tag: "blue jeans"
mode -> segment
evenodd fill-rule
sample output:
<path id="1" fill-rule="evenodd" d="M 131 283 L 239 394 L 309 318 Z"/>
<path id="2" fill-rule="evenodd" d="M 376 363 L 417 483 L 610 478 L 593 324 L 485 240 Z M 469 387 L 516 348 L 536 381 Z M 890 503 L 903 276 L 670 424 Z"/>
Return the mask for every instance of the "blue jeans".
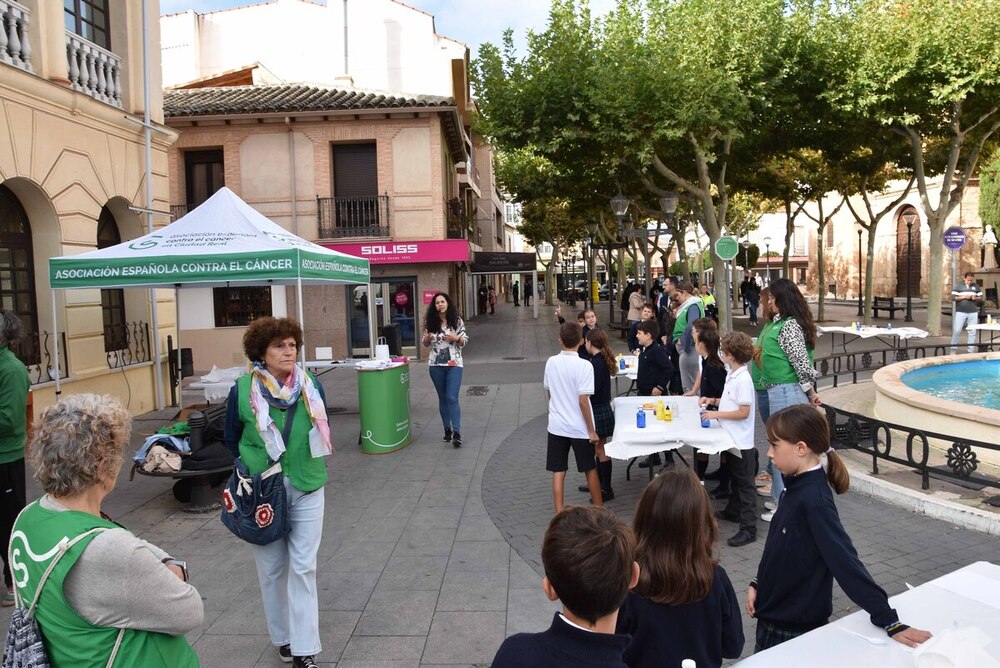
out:
<path id="1" fill-rule="evenodd" d="M 789 383 L 767 388 L 767 410 L 768 418 L 775 413 L 782 409 L 793 405 L 809 403 L 808 398 L 797 383 Z M 784 490 L 782 475 L 778 469 L 773 466 L 773 462 L 769 461 L 768 468 L 772 475 L 772 496 L 776 501 L 780 499 L 781 494 Z"/>
<path id="2" fill-rule="evenodd" d="M 263 606 L 271 642 L 278 647 L 289 643 L 293 656 L 306 656 L 319 654 L 322 650 L 318 625 L 317 555 L 322 536 L 325 499 L 323 487 L 308 494 L 291 486 L 289 479 L 284 477 L 292 530 L 287 537 L 262 546 L 251 545 L 259 577 Z"/>
<path id="3" fill-rule="evenodd" d="M 439 401 L 439 410 L 444 429 L 454 432 L 461 432 L 461 413 L 459 403 L 459 394 L 462 378 L 462 367 L 456 366 L 429 366 L 430 377 L 436 389 Z"/>
<path id="4" fill-rule="evenodd" d="M 957 311 L 953 313 L 951 347 L 951 354 L 956 354 L 961 332 L 969 326 L 978 324 L 978 312 L 966 313 Z M 973 353 L 976 349 L 976 330 L 967 331 L 967 353 Z"/>

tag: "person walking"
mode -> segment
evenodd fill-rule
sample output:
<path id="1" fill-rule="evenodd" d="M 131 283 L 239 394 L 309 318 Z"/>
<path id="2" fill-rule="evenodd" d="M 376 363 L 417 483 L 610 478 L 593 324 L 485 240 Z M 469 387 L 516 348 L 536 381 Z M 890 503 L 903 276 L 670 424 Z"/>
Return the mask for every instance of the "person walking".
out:
<path id="1" fill-rule="evenodd" d="M 458 315 L 456 307 L 447 293 L 439 292 L 434 294 L 425 316 L 425 328 L 421 341 L 423 346 L 430 348 L 429 363 L 429 372 L 438 396 L 440 414 L 444 430 L 444 442 L 450 442 L 456 449 L 462 445 L 459 397 L 463 370 L 462 350 L 469 340 L 463 321 Z"/>
<path id="2" fill-rule="evenodd" d="M 519 281 L 515 280 L 513 284 L 511 292 L 513 297 L 514 304 L 515 308 L 520 306 L 520 286 Z"/>
<path id="3" fill-rule="evenodd" d="M 758 309 L 760 301 L 761 287 L 756 281 L 749 281 L 746 290 L 746 300 L 749 311 L 749 324 L 753 326 L 758 326 Z"/>
<path id="4" fill-rule="evenodd" d="M 969 325 L 978 325 L 978 308 L 983 299 L 982 291 L 975 282 L 975 276 L 973 272 L 965 272 L 963 284 L 955 287 L 951 293 L 954 301 L 952 323 L 951 354 L 956 354 L 958 343 L 962 330 L 967 330 L 967 353 L 975 353 L 976 330 L 968 330 Z"/>
<path id="5" fill-rule="evenodd" d="M 491 285 L 488 291 L 488 296 L 489 312 L 491 315 L 495 314 L 495 309 L 497 298 L 495 287 Z"/>
<path id="6" fill-rule="evenodd" d="M 630 293 L 628 297 L 628 310 L 627 317 L 629 326 L 628 345 L 629 351 L 634 351 L 640 347 L 636 336 L 636 329 L 638 324 L 642 319 L 641 310 L 646 302 L 643 290 L 639 285 L 632 285 Z"/>
<path id="7" fill-rule="evenodd" d="M 531 278 L 525 280 L 524 287 L 524 304 L 527 308 L 531 306 L 532 295 L 533 285 Z"/>
<path id="8" fill-rule="evenodd" d="M 264 545 L 251 545 L 259 581 L 265 617 L 271 642 L 278 647 L 279 658 L 299 668 L 318 668 L 314 657 L 322 651 L 319 628 L 318 588 L 316 580 L 318 552 L 323 533 L 327 468 L 323 458 L 332 453 L 324 390 L 316 378 L 295 363 L 303 340 L 301 326 L 295 319 L 264 317 L 252 321 L 243 336 L 243 348 L 252 370 L 238 379 L 228 395 L 223 439 L 231 452 L 240 459 L 251 475 L 261 474 L 277 462 L 281 465 L 291 529 L 290 535 Z"/>
<path id="9" fill-rule="evenodd" d="M 5 310 L 0 313 L 0 538 L 3 542 L 3 575 L 6 588 L 1 602 L 4 607 L 14 606 L 15 600 L 8 548 L 14 522 L 26 503 L 25 443 L 26 439 L 26 407 L 30 381 L 26 367 L 9 348 L 21 338 L 21 321 L 15 313 Z"/>
<path id="10" fill-rule="evenodd" d="M 22 511 L 15 524 L 11 552 L 16 563 L 18 606 L 28 608 L 37 600 L 34 612 L 52 668 L 115 666 L 141 666 L 145 668 L 196 668 L 200 661 L 185 636 L 204 623 L 204 605 L 198 591 L 188 583 L 187 564 L 107 518 L 102 511 L 103 501 L 115 488 L 131 433 L 131 417 L 118 400 L 94 394 L 72 394 L 44 410 L 27 454 L 44 495 Z"/>
<path id="11" fill-rule="evenodd" d="M 477 291 L 477 312 L 479 315 L 483 315 L 487 313 L 489 291 L 484 280 L 480 285 Z"/>

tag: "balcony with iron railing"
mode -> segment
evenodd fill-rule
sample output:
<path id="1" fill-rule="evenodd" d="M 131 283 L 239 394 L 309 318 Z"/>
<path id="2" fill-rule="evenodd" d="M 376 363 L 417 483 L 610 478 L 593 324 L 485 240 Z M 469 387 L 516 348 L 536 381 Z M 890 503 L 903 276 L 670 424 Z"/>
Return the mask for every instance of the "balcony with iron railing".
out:
<path id="1" fill-rule="evenodd" d="M 0 62 L 28 72 L 32 72 L 31 55 L 31 47 L 29 39 L 29 32 L 30 10 L 12 0 L 0 0 Z"/>
<path id="2" fill-rule="evenodd" d="M 465 214 L 465 209 L 464 202 L 459 198 L 453 198 L 445 202 L 444 207 L 444 216 L 446 223 L 446 237 L 449 239 L 467 239 L 469 236 L 469 221 Z"/>
<path id="3" fill-rule="evenodd" d="M 67 29 L 65 34 L 68 64 L 68 74 L 71 88 L 95 99 L 119 108 L 123 108 L 121 81 L 121 61 L 120 57 Z"/>
<path id="4" fill-rule="evenodd" d="M 29 334 L 10 346 L 10 349 L 15 355 L 27 368 L 31 384 L 36 385 L 46 383 L 55 379 L 55 370 L 54 339 L 51 333 L 44 331 Z M 66 377 L 68 369 L 65 332 L 59 332 L 59 357 L 60 377 Z"/>
<path id="5" fill-rule="evenodd" d="M 351 237 L 365 237 L 388 238 L 390 234 L 390 219 L 389 196 L 385 194 L 380 196 L 358 197 L 338 196 L 317 198 L 317 213 L 319 228 L 318 236 L 322 239 L 329 239 Z"/>

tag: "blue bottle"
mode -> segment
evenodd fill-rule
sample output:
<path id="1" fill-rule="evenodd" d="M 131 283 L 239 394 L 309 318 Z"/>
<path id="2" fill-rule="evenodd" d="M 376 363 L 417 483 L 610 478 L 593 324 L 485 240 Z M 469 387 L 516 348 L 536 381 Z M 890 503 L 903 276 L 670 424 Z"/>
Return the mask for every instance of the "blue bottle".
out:
<path id="1" fill-rule="evenodd" d="M 619 361 L 619 366 L 620 370 L 625 370 L 626 368 L 626 361 L 622 357 Z"/>
<path id="2" fill-rule="evenodd" d="M 710 428 L 711 423 L 706 413 L 702 413 L 701 418 L 701 428 Z"/>
<path id="3" fill-rule="evenodd" d="M 646 415 L 644 410 L 640 407 L 637 411 L 636 418 L 636 424 L 637 428 L 646 428 Z"/>

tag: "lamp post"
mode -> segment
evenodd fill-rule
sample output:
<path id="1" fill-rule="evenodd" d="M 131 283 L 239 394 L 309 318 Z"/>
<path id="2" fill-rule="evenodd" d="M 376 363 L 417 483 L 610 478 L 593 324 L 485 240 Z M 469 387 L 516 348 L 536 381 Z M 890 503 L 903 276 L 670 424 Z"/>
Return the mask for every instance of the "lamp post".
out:
<path id="1" fill-rule="evenodd" d="M 659 198 L 659 203 L 661 210 L 665 215 L 667 224 L 670 224 L 675 214 L 678 201 L 678 194 L 672 191 L 665 194 Z M 666 276 L 667 266 L 664 260 L 663 268 L 664 280 L 666 280 Z"/>
<path id="2" fill-rule="evenodd" d="M 909 208 L 902 213 L 902 218 L 907 228 L 907 256 L 906 269 L 907 273 L 906 288 L 906 310 L 904 322 L 913 322 L 912 313 L 912 296 L 911 292 L 912 272 L 911 264 L 912 260 L 911 254 L 912 250 L 911 241 L 913 224 L 917 218 L 917 213 L 913 208 Z"/>
<path id="3" fill-rule="evenodd" d="M 612 197 L 610 201 L 611 207 L 618 223 L 617 234 L 617 239 L 620 243 L 624 238 L 623 233 L 623 223 L 624 217 L 631 203 L 630 199 L 619 192 L 616 196 Z M 609 288 L 610 321 L 614 323 L 614 300 L 611 296 Z M 623 266 L 621 254 L 619 254 L 619 266 Z M 624 284 L 619 288 L 624 290 Z M 610 259 L 610 249 L 609 251 L 609 261 Z"/>
<path id="4" fill-rule="evenodd" d="M 858 257 L 859 277 L 858 308 L 857 315 L 863 318 L 864 314 L 863 301 L 864 296 L 863 281 L 862 254 L 862 233 L 863 229 L 859 223 L 856 227 L 857 228 L 858 242 Z"/>
<path id="5" fill-rule="evenodd" d="M 767 286 L 770 286 L 770 275 L 769 260 L 770 258 L 769 249 L 771 241 L 771 238 L 768 236 L 763 239 L 766 251 L 765 253 L 766 267 L 766 280 L 765 282 Z"/>
<path id="6" fill-rule="evenodd" d="M 596 306 L 593 293 L 593 283 L 596 279 L 595 244 L 597 241 L 597 235 L 599 227 L 598 222 L 594 220 L 589 220 L 585 226 L 589 234 L 588 252 L 589 264 L 587 284 L 587 292 L 592 308 Z"/>
<path id="7" fill-rule="evenodd" d="M 691 281 L 692 274 L 700 275 L 700 271 L 696 267 L 696 261 L 695 256 L 698 250 L 697 241 L 696 237 L 689 237 L 686 241 L 689 250 L 688 254 L 690 261 L 690 265 L 688 269 L 688 273 L 687 280 Z"/>

